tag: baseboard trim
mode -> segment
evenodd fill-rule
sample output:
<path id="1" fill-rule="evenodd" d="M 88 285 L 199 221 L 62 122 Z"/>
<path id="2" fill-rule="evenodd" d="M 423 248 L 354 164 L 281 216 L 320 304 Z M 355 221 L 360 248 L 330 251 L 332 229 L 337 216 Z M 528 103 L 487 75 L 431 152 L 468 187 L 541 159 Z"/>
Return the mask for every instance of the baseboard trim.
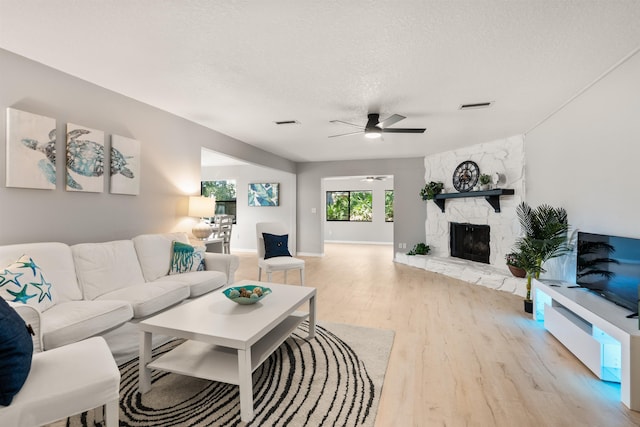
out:
<path id="1" fill-rule="evenodd" d="M 386 245 L 393 246 L 393 242 L 389 242 L 369 241 L 350 241 L 330 240 L 326 240 L 323 242 L 333 244 L 356 244 L 360 245 L 364 244 L 375 245 Z"/>
<path id="2" fill-rule="evenodd" d="M 317 257 L 324 257 L 324 253 L 312 253 L 302 252 L 298 252 L 295 254 L 300 256 Z"/>

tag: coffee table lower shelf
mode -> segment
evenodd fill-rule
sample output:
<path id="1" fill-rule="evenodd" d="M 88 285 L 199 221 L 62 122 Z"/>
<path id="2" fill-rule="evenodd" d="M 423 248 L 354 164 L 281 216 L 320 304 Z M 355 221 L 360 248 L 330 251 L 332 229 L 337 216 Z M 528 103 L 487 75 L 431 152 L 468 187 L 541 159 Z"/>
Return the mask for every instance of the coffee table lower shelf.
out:
<path id="1" fill-rule="evenodd" d="M 219 346 L 198 341 L 188 340 L 174 349 L 147 364 L 147 368 L 160 370 L 215 381 L 239 385 L 239 366 L 237 349 Z M 298 326 L 303 321 L 308 318 L 308 313 L 294 312 L 251 347 L 251 372 L 256 370 L 290 335 Z"/>

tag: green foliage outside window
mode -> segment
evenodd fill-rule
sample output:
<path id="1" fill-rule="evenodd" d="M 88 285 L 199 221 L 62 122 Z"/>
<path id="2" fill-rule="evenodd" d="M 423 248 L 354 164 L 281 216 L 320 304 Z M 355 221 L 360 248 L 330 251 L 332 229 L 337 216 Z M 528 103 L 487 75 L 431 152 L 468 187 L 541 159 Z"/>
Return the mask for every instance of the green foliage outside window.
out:
<path id="1" fill-rule="evenodd" d="M 393 222 L 394 220 L 394 191 L 392 190 L 385 190 L 385 222 Z"/>
<path id="2" fill-rule="evenodd" d="M 368 222 L 372 221 L 372 191 L 327 191 L 326 196 L 326 217 L 327 221 L 343 221 Z"/>
<path id="3" fill-rule="evenodd" d="M 372 221 L 372 191 L 352 191 L 350 194 L 350 215 L 349 217 L 350 221 L 368 222 Z"/>
<path id="4" fill-rule="evenodd" d="M 326 217 L 328 221 L 349 221 L 349 192 L 331 191 L 326 192 Z"/>
<path id="5" fill-rule="evenodd" d="M 218 200 L 223 201 L 227 201 L 236 200 L 236 187 L 235 180 L 222 180 L 218 181 L 202 181 L 201 183 L 202 189 L 201 194 L 206 197 L 210 197 L 212 195 Z"/>

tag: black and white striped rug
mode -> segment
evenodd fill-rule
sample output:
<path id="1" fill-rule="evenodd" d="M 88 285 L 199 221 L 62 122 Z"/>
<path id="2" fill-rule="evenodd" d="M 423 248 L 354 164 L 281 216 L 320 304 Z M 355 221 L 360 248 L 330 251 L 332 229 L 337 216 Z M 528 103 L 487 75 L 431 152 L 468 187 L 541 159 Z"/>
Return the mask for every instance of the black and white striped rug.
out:
<path id="1" fill-rule="evenodd" d="M 246 425 L 240 421 L 239 390 L 237 386 L 152 370 L 152 390 L 142 396 L 138 391 L 138 358 L 121 365 L 120 426 L 315 426 L 373 426 L 380 394 L 394 335 L 393 331 L 365 328 L 347 325 L 323 323 L 317 326 L 316 338 L 310 341 L 305 340 L 308 325 L 305 321 L 253 374 L 255 419 Z M 95 426 L 93 410 L 68 419 L 67 426 Z M 156 349 L 154 355 L 164 353 L 181 342 L 172 341 Z"/>

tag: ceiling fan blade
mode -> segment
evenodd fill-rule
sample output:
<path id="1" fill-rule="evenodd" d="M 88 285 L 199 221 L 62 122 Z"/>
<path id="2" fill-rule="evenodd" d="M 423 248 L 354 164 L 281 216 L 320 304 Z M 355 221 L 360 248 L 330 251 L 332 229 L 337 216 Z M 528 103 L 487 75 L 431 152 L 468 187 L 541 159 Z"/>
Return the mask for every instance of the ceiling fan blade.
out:
<path id="1" fill-rule="evenodd" d="M 352 135 L 361 134 L 365 132 L 363 131 L 356 131 L 358 132 L 354 132 L 348 133 L 335 135 L 329 136 L 329 138 L 333 138 L 337 137 L 348 136 Z"/>
<path id="2" fill-rule="evenodd" d="M 354 127 L 356 127 L 360 129 L 364 129 L 364 127 L 363 126 L 350 123 L 339 120 L 331 120 L 330 123 L 335 124 L 343 124 L 348 125 Z"/>
<path id="3" fill-rule="evenodd" d="M 424 133 L 426 130 L 426 128 L 387 128 L 385 129 L 380 129 L 381 132 L 386 133 Z"/>
<path id="4" fill-rule="evenodd" d="M 406 117 L 401 115 L 395 114 L 393 114 L 393 115 L 382 121 L 377 124 L 377 127 L 384 129 L 406 118 Z"/>

